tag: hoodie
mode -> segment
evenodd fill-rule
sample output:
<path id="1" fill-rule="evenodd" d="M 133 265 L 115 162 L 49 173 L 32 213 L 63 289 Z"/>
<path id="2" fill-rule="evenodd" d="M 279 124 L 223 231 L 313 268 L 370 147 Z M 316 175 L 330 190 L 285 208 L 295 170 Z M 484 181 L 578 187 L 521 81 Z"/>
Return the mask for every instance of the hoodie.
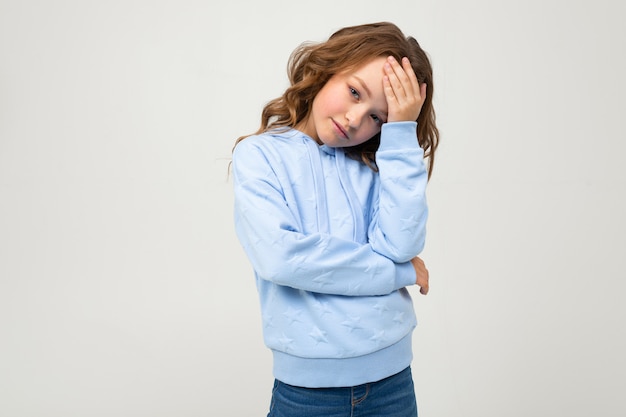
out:
<path id="1" fill-rule="evenodd" d="M 235 196 L 234 209 L 235 231 L 252 266 L 260 299 L 264 342 L 273 354 L 273 370 L 275 378 L 287 384 L 312 388 L 350 386 L 376 381 L 397 373 L 409 366 L 412 359 L 411 337 L 416 321 L 411 298 L 406 287 L 415 284 L 416 276 L 410 260 L 421 252 L 424 245 L 428 209 L 425 194 L 428 179 L 422 149 L 418 145 L 415 122 L 396 122 L 383 124 L 380 145 L 376 155 L 377 173 L 361 162 L 347 157 L 342 149 L 320 145 L 298 130 L 274 131 L 248 137 L 235 147 L 232 163 Z"/>

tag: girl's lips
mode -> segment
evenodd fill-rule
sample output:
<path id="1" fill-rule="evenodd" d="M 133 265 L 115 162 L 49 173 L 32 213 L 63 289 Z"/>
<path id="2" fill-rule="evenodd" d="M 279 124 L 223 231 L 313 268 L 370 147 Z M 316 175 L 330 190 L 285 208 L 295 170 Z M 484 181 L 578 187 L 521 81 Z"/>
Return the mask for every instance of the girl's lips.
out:
<path id="1" fill-rule="evenodd" d="M 345 140 L 349 140 L 349 138 L 346 131 L 343 128 L 343 127 L 333 120 L 333 122 L 335 129 L 339 135 L 343 137 Z"/>

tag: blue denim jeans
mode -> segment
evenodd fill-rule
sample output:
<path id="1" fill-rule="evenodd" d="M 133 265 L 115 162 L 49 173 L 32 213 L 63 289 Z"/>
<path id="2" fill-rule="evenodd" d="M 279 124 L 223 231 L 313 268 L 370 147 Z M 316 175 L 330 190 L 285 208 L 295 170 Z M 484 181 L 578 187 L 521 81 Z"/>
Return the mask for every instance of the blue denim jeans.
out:
<path id="1" fill-rule="evenodd" d="M 410 366 L 403 371 L 397 374 L 379 381 L 352 387 L 326 388 L 306 388 L 289 385 L 275 379 L 270 409 L 268 417 L 417 417 L 417 407 L 412 376 Z"/>

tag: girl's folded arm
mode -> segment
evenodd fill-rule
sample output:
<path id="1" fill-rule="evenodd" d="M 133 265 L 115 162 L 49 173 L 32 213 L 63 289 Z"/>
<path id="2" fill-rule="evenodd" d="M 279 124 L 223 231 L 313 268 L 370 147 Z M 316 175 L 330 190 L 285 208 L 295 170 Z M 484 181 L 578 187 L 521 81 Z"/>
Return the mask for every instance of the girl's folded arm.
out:
<path id="1" fill-rule="evenodd" d="M 245 146 L 243 142 L 237 148 L 233 157 L 233 168 L 235 196 L 235 224 L 236 232 L 253 267 L 260 278 L 272 281 L 278 284 L 309 291 L 350 296 L 365 295 L 383 295 L 415 283 L 415 271 L 410 262 L 397 263 L 376 251 L 368 244 L 361 244 L 322 233 L 304 234 L 286 202 L 279 181 L 261 151 L 253 146 Z"/>

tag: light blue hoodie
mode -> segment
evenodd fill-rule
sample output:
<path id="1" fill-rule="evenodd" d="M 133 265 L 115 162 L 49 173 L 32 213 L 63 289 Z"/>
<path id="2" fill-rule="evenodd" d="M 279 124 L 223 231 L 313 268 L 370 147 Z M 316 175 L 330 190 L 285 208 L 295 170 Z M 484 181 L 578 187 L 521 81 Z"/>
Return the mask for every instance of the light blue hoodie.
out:
<path id="1" fill-rule="evenodd" d="M 418 146 L 415 122 L 397 122 L 383 124 L 380 145 L 376 155 L 378 174 L 361 162 L 346 157 L 342 149 L 319 145 L 311 138 L 296 130 L 251 136 L 237 144 L 233 156 L 233 174 L 235 190 L 235 230 L 254 270 L 261 304 L 264 340 L 274 355 L 274 377 L 288 384 L 309 387 L 353 386 L 386 378 L 408 367 L 412 359 L 411 335 L 416 323 L 411 297 L 405 287 L 415 284 L 415 272 L 410 260 L 421 252 L 424 245 L 427 214 L 426 195 L 427 175 L 422 149 Z"/>

